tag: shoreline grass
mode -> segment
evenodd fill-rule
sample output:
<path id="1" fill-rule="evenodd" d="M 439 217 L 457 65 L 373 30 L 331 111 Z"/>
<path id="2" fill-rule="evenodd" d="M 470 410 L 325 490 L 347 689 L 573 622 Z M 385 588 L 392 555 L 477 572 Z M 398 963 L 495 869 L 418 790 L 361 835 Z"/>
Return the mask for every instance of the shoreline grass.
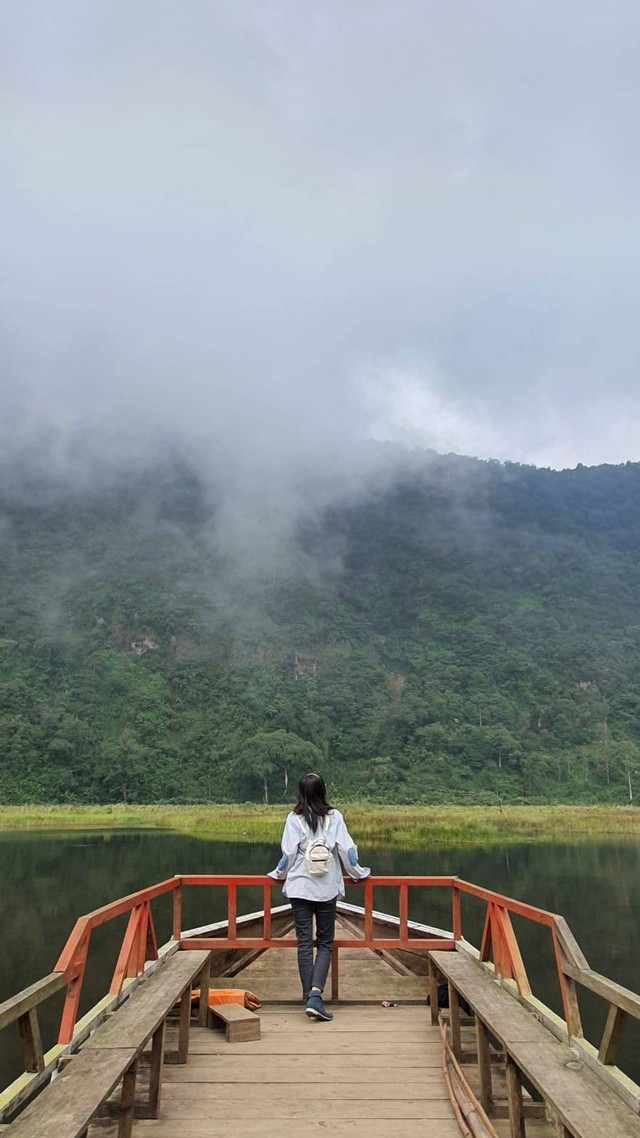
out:
<path id="1" fill-rule="evenodd" d="M 604 838 L 640 838 L 640 811 L 632 807 L 586 806 L 383 806 L 355 803 L 342 806 L 350 828 L 361 845 L 408 847 L 427 845 L 468 845 L 510 843 L 574 841 L 592 841 Z M 264 807 L 255 804 L 182 806 L 164 805 L 61 806 L 0 806 L 0 832 L 148 829 L 169 830 L 205 840 L 278 843 L 288 805 Z"/>

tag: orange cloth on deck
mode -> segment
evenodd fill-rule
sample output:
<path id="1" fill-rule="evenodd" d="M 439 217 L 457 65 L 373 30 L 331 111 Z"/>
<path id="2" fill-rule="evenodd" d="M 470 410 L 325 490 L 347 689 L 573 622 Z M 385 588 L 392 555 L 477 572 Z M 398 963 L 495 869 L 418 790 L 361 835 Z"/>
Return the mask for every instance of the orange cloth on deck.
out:
<path id="1" fill-rule="evenodd" d="M 221 1004 L 230 1003 L 237 1003 L 252 1011 L 256 1010 L 262 1006 L 259 998 L 253 993 L 247 990 L 241 989 L 210 989 L 208 996 L 208 1003 L 210 1007 Z M 200 997 L 200 989 L 194 989 L 192 993 L 192 1001 L 199 1001 Z"/>

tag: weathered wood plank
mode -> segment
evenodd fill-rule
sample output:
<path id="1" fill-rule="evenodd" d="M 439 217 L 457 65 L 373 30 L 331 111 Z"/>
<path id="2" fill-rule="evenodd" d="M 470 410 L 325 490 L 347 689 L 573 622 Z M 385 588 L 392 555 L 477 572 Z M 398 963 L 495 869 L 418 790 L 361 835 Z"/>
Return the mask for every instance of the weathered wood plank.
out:
<path id="1" fill-rule="evenodd" d="M 366 1084 L 367 1099 L 376 1100 L 396 1100 L 400 1097 L 418 1101 L 437 1099 L 449 1102 L 444 1080 L 440 1082 L 416 1079 L 410 1082 L 401 1083 L 397 1080 L 389 1081 Z M 182 1079 L 173 1084 L 176 1088 L 185 1093 L 185 1100 L 189 1101 L 193 1093 L 193 1081 L 198 1083 L 198 1097 L 201 1102 L 217 1103 L 220 1111 L 226 1110 L 229 1104 L 245 1101 L 247 1095 L 246 1084 L 209 1083 L 197 1080 L 187 1082 Z M 278 1101 L 289 1107 L 300 1103 L 300 1090 L 296 1087 L 291 1087 L 284 1079 L 275 1085 L 277 1089 Z M 350 1102 L 354 1093 L 354 1079 L 331 1086 L 331 1097 L 337 1101 Z M 170 1072 L 174 1069 L 168 1069 L 165 1073 L 164 1087 L 165 1099 L 170 1082 Z M 183 1069 L 185 1074 L 189 1074 L 189 1066 Z"/>
<path id="2" fill-rule="evenodd" d="M 435 1120 L 420 1115 L 417 1126 L 414 1120 L 395 1119 L 391 1121 L 368 1119 L 360 1121 L 352 1118 L 336 1120 L 331 1126 L 331 1134 L 336 1138 L 391 1138 L 416 1138 L 416 1131 L 423 1138 L 460 1138 L 460 1129 L 455 1121 L 439 1119 Z M 282 1138 L 289 1118 L 281 1118 L 250 1124 L 242 1122 L 242 1138 Z M 212 1119 L 196 1125 L 191 1124 L 184 1138 L 229 1138 L 230 1132 L 236 1129 L 232 1122 L 220 1119 Z M 177 1131 L 173 1122 L 160 1123 L 137 1123 L 134 1128 L 134 1138 L 176 1138 Z M 318 1138 L 327 1134 L 327 1127 L 322 1121 L 308 1120 L 308 1114 L 299 1118 L 305 1133 Z"/>
<path id="3" fill-rule="evenodd" d="M 390 1006 L 381 1008 L 381 1002 L 356 1004 L 340 1001 L 338 1004 L 325 996 L 325 1002 L 335 1013 L 334 1023 L 337 1029 L 360 1024 L 364 1029 L 371 1023 L 375 1023 L 377 1028 L 404 1030 L 420 1029 L 429 1031 L 434 1030 L 430 1022 L 429 1010 L 422 1001 L 419 1005 L 404 1005 L 399 1002 L 391 1002 Z M 263 1004 L 260 1013 L 263 1020 L 277 1027 L 286 1027 L 288 1031 L 293 1023 L 300 1025 L 309 1022 L 305 1016 L 305 1004 L 300 1000 L 284 1008 L 280 1005 Z M 279 1009 L 276 1013 L 273 1009 L 274 1005 Z"/>
<path id="4" fill-rule="evenodd" d="M 556 929 L 553 929 L 553 944 L 563 1005 L 564 1015 L 569 1035 L 574 1038 L 583 1038 L 583 1033 L 577 988 L 574 979 L 564 970 L 568 960 L 563 947 L 558 938 Z"/>
<path id="5" fill-rule="evenodd" d="M 507 989 L 496 983 L 471 959 L 460 953 L 435 953 L 437 966 L 477 1012 L 511 1058 L 558 1114 L 563 1122 L 583 1138 L 598 1138 L 615 1134 L 616 1138 L 638 1138 L 639 1129 L 638 1116 L 594 1071 L 579 1060 L 567 1044 L 559 1041 L 521 1005 Z"/>
<path id="6" fill-rule="evenodd" d="M 589 970 L 589 965 L 581 949 L 565 919 L 561 915 L 557 915 L 554 922 L 556 935 L 564 953 L 567 962 L 573 966 L 581 970 Z"/>
<path id="7" fill-rule="evenodd" d="M 320 1050 L 321 1039 L 316 1044 L 307 1038 L 304 1042 L 305 1048 L 298 1048 L 297 1053 L 289 1052 L 285 1055 L 266 1052 L 261 1045 L 264 1041 L 256 1042 L 250 1050 L 248 1046 L 231 1053 L 222 1041 L 217 1051 L 196 1054 L 189 1049 L 189 1073 L 199 1067 L 206 1071 L 273 1071 L 273 1063 L 285 1062 L 292 1074 L 302 1069 L 309 1061 L 304 1053 L 311 1043 L 313 1054 L 323 1066 L 330 1064 L 338 1068 L 352 1065 L 345 1062 L 345 1057 L 356 1054 L 350 1049 L 338 1052 L 331 1047 L 331 1039 L 325 1039 L 325 1046 Z M 374 1071 L 381 1065 L 387 1070 L 413 1070 L 424 1071 L 427 1078 L 442 1067 L 442 1049 L 419 1050 L 413 1049 L 402 1055 L 398 1055 L 393 1045 L 385 1051 L 367 1055 L 367 1071 Z M 353 1079 L 353 1070 L 347 1077 Z M 189 1079 L 190 1075 L 186 1074 L 184 1078 Z"/>
<path id="8" fill-rule="evenodd" d="M 65 987 L 64 975 L 59 972 L 53 972 L 0 1004 L 0 1030 L 12 1023 L 58 991 Z"/>
<path id="9" fill-rule="evenodd" d="M 206 962 L 206 953 L 181 952 L 176 954 L 159 970 L 141 984 L 132 997 L 103 1024 L 86 1043 L 85 1048 L 116 1048 L 132 1046 L 140 1050 L 167 1015 L 176 1001 L 195 978 Z"/>
<path id="10" fill-rule="evenodd" d="M 24 1068 L 25 1072 L 43 1072 L 45 1064 L 43 1048 L 38 1016 L 37 1007 L 32 1007 L 29 1011 L 19 1017 L 18 1024 L 22 1050 Z"/>
<path id="11" fill-rule="evenodd" d="M 297 1132 L 301 1126 L 313 1136 L 327 1133 L 327 1124 L 338 1138 L 383 1138 L 421 1134 L 422 1138 L 460 1138 L 443 1077 L 439 1033 L 430 1023 L 426 1005 L 405 1009 L 385 1009 L 377 1007 L 335 1006 L 336 1018 L 331 1025 L 310 1024 L 300 1004 L 291 1011 L 281 1005 L 261 1011 L 262 1039 L 246 1043 L 240 1051 L 227 1048 L 218 1035 L 193 1028 L 190 1061 L 185 1067 L 164 1069 L 162 1117 L 154 1124 L 135 1122 L 132 1138 L 166 1138 L 184 1133 L 185 1138 L 222 1138 L 234 1133 L 246 1138 L 269 1138 Z M 354 1080 L 352 1061 L 355 1048 L 361 1056 L 360 1046 L 370 1049 Z M 318 1115 L 314 1118 L 307 1094 L 300 1094 L 301 1084 L 312 1093 L 317 1087 Z M 239 1005 L 221 1005 L 221 1010 Z"/>
<path id="12" fill-rule="evenodd" d="M 341 1119 L 331 1123 L 331 1134 L 337 1138 L 389 1138 L 389 1133 L 393 1133 L 394 1138 L 416 1138 L 417 1125 L 415 1121 L 398 1119 L 391 1122 L 384 1120 L 369 1119 L 361 1121 Z M 300 1121 L 288 1126 L 288 1120 L 280 1118 L 271 1122 L 261 1121 L 236 1123 L 233 1132 L 239 1138 L 300 1138 L 300 1126 L 304 1124 L 304 1132 L 316 1138 L 327 1136 L 327 1127 L 322 1121 L 312 1120 Z M 438 1119 L 430 1126 L 428 1120 L 419 1120 L 418 1127 L 421 1138 L 460 1138 L 460 1129 L 457 1122 Z M 223 1119 L 214 1119 L 190 1125 L 188 1134 L 183 1138 L 229 1138 L 229 1124 Z M 178 1138 L 173 1122 L 168 1121 L 151 1123 L 138 1122 L 133 1130 L 133 1138 Z"/>
<path id="13" fill-rule="evenodd" d="M 407 1023 L 406 1027 L 396 1020 L 390 1027 L 353 1021 L 343 1021 L 342 1010 L 329 1002 L 325 1002 L 335 1016 L 330 1027 L 332 1034 L 341 1038 L 346 1038 L 354 1034 L 359 1035 L 373 1033 L 374 1037 L 386 1038 L 393 1036 L 400 1037 L 406 1040 L 426 1040 L 431 1038 L 431 1033 L 437 1030 L 428 1023 L 424 1025 Z M 263 1007 L 260 1012 L 263 1035 L 276 1039 L 282 1034 L 302 1034 L 317 1027 L 317 1023 L 306 1016 L 302 1008 L 296 1010 L 294 1015 L 286 1021 L 277 1023 L 265 1018 Z"/>
<path id="14" fill-rule="evenodd" d="M 308 1102 L 298 1093 L 288 1097 L 261 1095 L 258 1108 L 255 1100 L 239 1087 L 233 1099 L 226 1094 L 218 1110 L 212 1097 L 200 1102 L 194 1092 L 195 1088 L 189 1088 L 186 1095 L 175 1085 L 167 1085 L 163 1091 L 162 1117 L 173 1125 L 175 1134 L 182 1133 L 191 1138 L 193 1125 L 197 1123 L 208 1125 L 216 1118 L 223 1120 L 230 1130 L 243 1135 L 256 1121 L 259 1112 L 259 1120 L 279 1120 L 283 1133 L 287 1133 L 282 1121 L 310 1123 Z M 416 1099 L 412 1098 L 372 1099 L 354 1086 L 350 1099 L 335 1099 L 325 1095 L 322 1100 L 322 1121 L 329 1122 L 356 1119 L 437 1119 L 442 1121 L 453 1118 L 453 1114 L 449 1098 Z M 153 1136 L 155 1129 L 143 1131 Z M 138 1133 L 139 1124 L 135 1124 L 134 1135 Z M 237 1122 L 243 1122 L 242 1127 L 233 1127 Z"/>
<path id="15" fill-rule="evenodd" d="M 74 1056 L 55 1081 L 33 1103 L 28 1106 L 10 1128 L 11 1138 L 79 1138 L 103 1101 L 111 1094 L 135 1059 L 136 1053 L 134 1049 L 124 1048 L 119 1051 L 112 1050 L 102 1051 L 95 1049 Z"/>
<path id="16" fill-rule="evenodd" d="M 0 1119 L 11 1116 L 47 1084 L 61 1057 L 72 1052 L 70 1047 L 56 1044 L 44 1056 L 44 1070 L 35 1074 L 23 1074 L 0 1093 Z M 122 1002 L 123 997 L 113 998 L 106 995 L 77 1021 L 74 1042 L 74 1050 L 82 1045 L 88 1038 Z M 144 977 L 132 981 L 123 998 L 127 999 L 174 955 L 179 950 L 176 944 L 170 942 L 159 949 L 159 959 L 146 967 Z"/>
<path id="17" fill-rule="evenodd" d="M 538 1040 L 546 1035 L 545 1029 L 534 1019 L 533 1015 L 524 1009 L 507 990 L 491 979 L 478 964 L 461 953 L 435 953 L 436 961 L 438 967 L 477 1012 L 492 1033 L 504 1042 L 502 1037 L 507 1031 L 510 1040 Z"/>
<path id="18" fill-rule="evenodd" d="M 615 1135 L 615 1138 L 638 1138 L 640 1127 L 638 1116 L 601 1080 L 575 1056 L 569 1047 L 552 1038 L 537 1042 L 529 1041 L 518 1042 L 510 1049 L 518 1066 L 543 1096 L 555 1109 L 563 1123 L 582 1138 L 601 1138 Z"/>
<path id="19" fill-rule="evenodd" d="M 225 1004 L 213 1004 L 210 1009 L 214 1017 L 224 1023 L 247 1022 L 259 1022 L 259 1016 L 254 1012 L 239 1004 L 233 1003 Z"/>
<path id="20" fill-rule="evenodd" d="M 261 1032 L 260 1025 L 260 1017 L 246 1008 L 236 1004 L 213 1005 L 209 1010 L 212 1026 L 223 1026 L 227 1043 L 247 1042 L 259 1040 Z"/>
<path id="21" fill-rule="evenodd" d="M 619 1007 L 611 1006 L 606 1021 L 600 1046 L 598 1057 L 603 1064 L 615 1064 L 625 1025 L 629 1015 Z"/>
<path id="22" fill-rule="evenodd" d="M 165 1083 L 207 1083 L 211 1085 L 229 1085 L 239 1083 L 258 1086 L 266 1083 L 273 1085 L 289 1085 L 292 1080 L 308 1086 L 330 1082 L 333 1090 L 334 1085 L 344 1083 L 352 1085 L 354 1077 L 352 1065 L 346 1062 L 344 1057 L 318 1056 L 311 1070 L 308 1057 L 304 1056 L 295 1061 L 291 1060 L 277 1066 L 269 1056 L 262 1062 L 255 1057 L 245 1063 L 237 1063 L 224 1060 L 196 1064 L 190 1061 L 185 1075 L 175 1066 L 166 1066 L 164 1075 Z M 418 1064 L 410 1067 L 402 1064 L 393 1065 L 381 1059 L 374 1063 L 367 1061 L 367 1079 L 385 1082 L 392 1078 L 401 1086 L 409 1085 L 442 1086 L 442 1071 L 436 1067 L 426 1068 Z"/>
<path id="23" fill-rule="evenodd" d="M 566 975 L 572 978 L 610 1003 L 620 1008 L 636 1019 L 640 1019 L 640 997 L 632 991 L 589 969 L 585 970 L 577 968 L 566 961 L 562 968 Z"/>
<path id="24" fill-rule="evenodd" d="M 442 1048 L 438 1040 L 427 1040 L 423 1035 L 407 1039 L 406 1035 L 388 1033 L 373 1038 L 367 1033 L 355 1032 L 341 1035 L 322 1035 L 316 1030 L 314 1042 L 315 1054 L 322 1054 L 375 1056 L 391 1054 L 399 1061 L 413 1060 L 427 1064 L 440 1062 Z M 291 1033 L 291 1037 L 263 1033 L 259 1041 L 249 1041 L 242 1049 L 242 1055 L 297 1056 L 308 1039 L 307 1033 Z M 210 1033 L 206 1039 L 192 1029 L 189 1062 L 206 1061 L 209 1057 L 225 1055 L 228 1050 L 226 1044 L 218 1034 Z"/>

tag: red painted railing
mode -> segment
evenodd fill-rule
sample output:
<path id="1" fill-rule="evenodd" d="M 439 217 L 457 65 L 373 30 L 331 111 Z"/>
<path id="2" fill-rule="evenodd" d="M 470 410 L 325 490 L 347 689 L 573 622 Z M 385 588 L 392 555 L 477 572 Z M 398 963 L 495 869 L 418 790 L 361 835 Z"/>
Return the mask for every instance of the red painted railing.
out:
<path id="1" fill-rule="evenodd" d="M 35 1081 L 44 1079 L 57 1059 L 44 1057 L 38 1022 L 38 1006 L 61 989 L 67 989 L 59 1030 L 59 1043 L 66 1046 L 81 1039 L 101 1017 L 109 1000 L 103 1001 L 76 1027 L 82 986 L 88 962 L 92 932 L 109 921 L 129 915 L 109 989 L 113 1008 L 127 979 L 141 976 L 159 956 L 152 907 L 160 898 L 171 898 L 173 913 L 173 939 L 165 948 L 166 952 L 200 948 L 250 950 L 295 948 L 295 938 L 272 935 L 272 893 L 280 885 L 267 876 L 239 875 L 185 875 L 173 877 L 104 906 L 79 918 L 52 973 L 0 1006 L 0 1029 L 18 1022 L 27 1072 L 33 1072 Z M 343 948 L 453 950 L 460 941 L 473 951 L 463 934 L 463 896 L 472 900 L 464 906 L 465 922 L 473 900 L 483 907 L 484 924 L 479 954 L 480 962 L 490 966 L 497 976 L 511 982 L 524 999 L 532 993 L 511 918 L 517 916 L 549 930 L 568 1035 L 579 1040 L 582 1032 L 576 985 L 586 987 L 609 1003 L 609 1012 L 598 1055 L 603 1064 L 614 1063 L 625 1016 L 640 1019 L 640 997 L 592 971 L 562 917 L 451 876 L 375 876 L 363 882 L 364 904 L 346 914 L 344 929 L 354 935 L 341 935 L 335 942 L 332 971 L 332 995 L 338 996 L 338 954 Z M 227 929 L 221 921 L 214 936 L 191 934 L 187 940 L 182 935 L 182 891 L 203 886 L 225 891 Z M 449 890 L 452 934 L 445 936 L 425 935 L 425 927 L 410 920 L 410 899 L 415 890 Z M 263 910 L 249 924 L 238 916 L 238 891 L 245 887 L 262 890 Z M 396 888 L 398 916 L 376 924 L 375 896 L 378 889 Z"/>
<path id="2" fill-rule="evenodd" d="M 458 914 L 458 921 L 454 920 L 454 939 L 461 939 L 460 901 L 455 895 L 465 894 L 476 898 L 487 904 L 480 950 L 480 961 L 486 962 L 492 961 L 496 974 L 502 978 L 513 980 L 520 995 L 531 995 L 531 989 L 511 920 L 511 914 L 522 917 L 536 924 L 547 927 L 550 931 L 560 993 L 568 1035 L 579 1038 L 583 1033 L 575 985 L 572 969 L 581 973 L 590 971 L 587 961 L 563 917 L 456 878 L 453 884 L 453 908 Z"/>
<path id="3" fill-rule="evenodd" d="M 272 893 L 280 884 L 267 876 L 239 875 L 179 875 L 115 901 L 79 918 L 51 974 L 0 1005 L 0 1030 L 16 1023 L 20 1030 L 25 1070 L 34 1077 L 0 1105 L 0 1121 L 51 1074 L 59 1057 L 57 1050 L 44 1056 L 38 1020 L 38 1006 L 62 989 L 66 989 L 58 1042 L 64 1046 L 78 1043 L 118 1001 L 126 980 L 141 976 L 159 956 L 152 905 L 163 897 L 171 898 L 173 913 L 173 939 L 164 948 L 165 953 L 198 948 L 251 950 L 296 948 L 295 938 L 272 935 Z M 532 993 L 511 918 L 519 917 L 549 930 L 568 1037 L 578 1040 L 583 1035 L 576 989 L 577 983 L 604 999 L 610 1007 L 597 1058 L 605 1065 L 615 1063 L 624 1021 L 629 1017 L 640 1019 L 640 997 L 591 970 L 563 917 L 451 876 L 373 876 L 363 882 L 364 904 L 345 913 L 344 929 L 354 933 L 335 940 L 332 970 L 332 996 L 338 996 L 338 954 L 343 948 L 453 950 L 460 941 L 464 949 L 475 951 L 463 936 L 463 896 L 483 905 L 484 924 L 478 958 L 501 978 L 511 982 L 525 1000 Z M 77 1025 L 78 1010 L 93 931 L 107 922 L 129 915 L 110 986 L 109 995 Z M 226 895 L 226 921 L 216 926 L 217 936 L 182 935 L 182 890 L 203 886 L 223 890 Z M 444 937 L 410 920 L 410 899 L 415 890 L 449 890 L 452 933 Z M 260 913 L 249 922 L 238 917 L 238 891 L 244 887 L 261 888 L 263 904 L 262 927 L 258 935 L 246 935 L 260 925 Z M 375 894 L 378 889 L 396 888 L 398 916 L 376 923 Z M 469 901 L 464 910 L 467 921 Z"/>
<path id="4" fill-rule="evenodd" d="M 175 877 L 111 903 L 79 918 L 54 968 L 54 972 L 63 974 L 67 988 L 67 992 L 62 1014 L 58 1042 L 66 1045 L 73 1038 L 92 930 L 120 916 L 129 913 L 129 919 L 109 991 L 112 996 L 119 995 L 125 979 L 139 974 L 144 970 L 145 962 L 157 959 L 158 951 L 151 906 L 151 901 L 167 893 L 174 893 L 174 912 L 180 893 L 180 877 Z"/>
<path id="5" fill-rule="evenodd" d="M 141 974 L 146 962 L 158 958 L 151 902 L 164 895 L 173 894 L 173 938 L 182 949 L 239 949 L 296 948 L 296 940 L 271 936 L 272 891 L 280 885 L 268 876 L 246 875 L 180 875 L 112 903 L 79 918 L 54 970 L 63 974 L 67 989 L 58 1042 L 67 1044 L 73 1036 L 92 929 L 129 912 L 129 919 L 109 991 L 117 997 L 126 978 Z M 565 1018 L 572 1036 L 582 1034 L 574 981 L 565 968 L 589 968 L 562 917 L 450 876 L 373 876 L 364 881 L 364 936 L 339 937 L 335 942 L 336 953 L 343 948 L 450 950 L 463 937 L 461 895 L 473 896 L 487 905 L 480 954 L 481 961 L 492 960 L 497 975 L 513 980 L 522 995 L 531 990 L 509 914 L 514 914 L 550 928 Z M 183 889 L 204 886 L 226 890 L 228 931 L 226 937 L 190 937 L 188 941 L 181 939 Z M 409 893 L 415 889 L 445 888 L 451 890 L 451 922 L 453 938 L 425 937 L 409 927 Z M 262 888 L 264 916 L 261 936 L 247 936 L 238 931 L 238 890 L 245 886 Z M 374 889 L 381 887 L 398 889 L 398 935 L 374 935 Z"/>
<path id="6" fill-rule="evenodd" d="M 280 883 L 268 877 L 211 875 L 184 875 L 181 879 L 182 886 L 219 886 L 227 889 L 227 902 L 228 936 L 224 938 L 191 938 L 180 943 L 183 948 L 214 948 L 237 949 L 270 948 L 296 948 L 296 941 L 272 937 L 270 915 L 272 889 L 282 887 Z M 364 938 L 352 936 L 334 941 L 336 948 L 397 948 L 409 945 L 408 914 L 408 892 L 411 887 L 441 887 L 450 888 L 456 879 L 452 877 L 417 876 L 413 877 L 370 877 L 364 881 Z M 399 891 L 399 907 L 400 913 L 399 938 L 374 937 L 373 892 L 375 885 L 397 887 Z M 239 936 L 237 930 L 237 888 L 243 885 L 262 886 L 264 916 L 262 937 Z M 411 935 L 411 948 L 435 949 L 452 947 L 451 940 L 440 937 L 421 938 Z M 178 927 L 174 923 L 174 937 Z"/>

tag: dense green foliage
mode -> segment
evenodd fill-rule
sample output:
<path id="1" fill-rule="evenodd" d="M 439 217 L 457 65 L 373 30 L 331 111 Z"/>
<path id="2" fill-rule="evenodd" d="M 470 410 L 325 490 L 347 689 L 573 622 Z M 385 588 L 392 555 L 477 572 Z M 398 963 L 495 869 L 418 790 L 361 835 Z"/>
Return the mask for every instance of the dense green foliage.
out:
<path id="1" fill-rule="evenodd" d="M 277 568 L 232 557 L 221 541 L 214 492 L 181 463 L 64 493 L 39 484 L 6 491 L 0 506 L 0 801 L 217 801 L 291 797 L 291 781 L 311 766 L 320 766 L 336 793 L 388 801 L 628 800 L 640 773 L 640 465 L 556 471 L 426 455 L 368 491 L 301 520 Z"/>

